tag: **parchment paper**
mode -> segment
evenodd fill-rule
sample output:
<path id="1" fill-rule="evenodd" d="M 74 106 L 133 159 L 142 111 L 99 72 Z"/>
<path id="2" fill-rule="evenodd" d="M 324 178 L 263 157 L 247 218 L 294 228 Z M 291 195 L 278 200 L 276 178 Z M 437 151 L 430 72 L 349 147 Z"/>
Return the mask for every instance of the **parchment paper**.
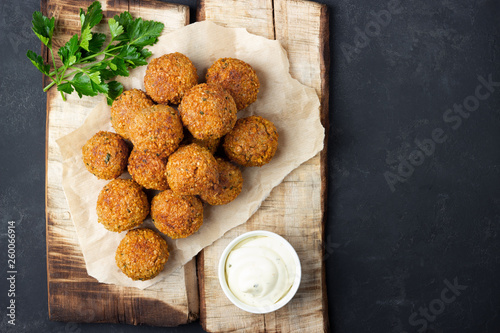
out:
<path id="1" fill-rule="evenodd" d="M 133 281 L 123 274 L 115 264 L 115 251 L 126 232 L 116 233 L 108 231 L 97 222 L 96 205 L 98 194 L 108 181 L 100 180 L 87 171 L 82 161 L 81 148 L 90 137 L 100 130 L 114 131 L 110 125 L 110 107 L 103 101 L 93 109 L 82 126 L 73 132 L 57 140 L 63 157 L 63 186 L 89 274 L 100 282 L 135 287 L 143 289 L 154 284 L 186 263 L 205 247 L 211 244 L 231 229 L 247 221 L 270 193 L 293 169 L 314 156 L 323 149 L 324 129 L 320 123 L 319 112 L 320 102 L 314 89 L 304 86 L 290 76 L 287 55 L 278 41 L 271 40 L 248 33 L 245 29 L 224 28 L 208 21 L 192 24 L 161 37 L 158 43 L 149 49 L 153 52 L 152 58 L 173 52 L 180 52 L 188 56 L 197 68 L 199 77 L 202 82 L 207 69 L 217 58 L 232 57 L 248 62 L 256 71 L 261 84 L 257 101 L 238 114 L 239 118 L 256 114 L 268 119 L 276 125 L 279 135 L 279 146 L 276 154 L 270 163 L 262 167 L 243 168 L 244 183 L 242 192 L 236 200 L 224 206 L 204 206 L 204 223 L 198 232 L 184 239 L 172 240 L 165 236 L 169 246 L 170 256 L 163 272 L 153 279 L 146 281 Z M 133 70 L 129 78 L 120 78 L 126 89 L 144 89 L 143 79 L 146 65 Z M 148 217 L 143 226 L 153 227 L 152 220 Z M 123 178 L 131 177 L 124 173 Z"/>

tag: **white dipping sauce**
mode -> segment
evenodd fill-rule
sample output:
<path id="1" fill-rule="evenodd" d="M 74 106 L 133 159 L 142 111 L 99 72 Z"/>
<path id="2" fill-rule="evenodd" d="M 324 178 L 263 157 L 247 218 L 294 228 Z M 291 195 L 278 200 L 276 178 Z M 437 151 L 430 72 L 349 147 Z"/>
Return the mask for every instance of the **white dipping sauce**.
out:
<path id="1" fill-rule="evenodd" d="M 267 236 L 256 236 L 244 240 L 236 245 L 229 254 L 226 261 L 225 270 L 226 278 L 229 288 L 235 297 L 248 305 L 255 306 L 263 306 L 273 304 L 277 302 L 287 294 L 294 282 L 296 267 L 294 260 L 288 248 L 278 240 Z"/>

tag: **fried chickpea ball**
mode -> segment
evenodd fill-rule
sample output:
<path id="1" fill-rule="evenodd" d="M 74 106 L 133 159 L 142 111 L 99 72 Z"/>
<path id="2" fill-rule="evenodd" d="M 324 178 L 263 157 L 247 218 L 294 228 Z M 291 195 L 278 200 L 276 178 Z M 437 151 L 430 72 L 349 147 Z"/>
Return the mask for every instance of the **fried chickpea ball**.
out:
<path id="1" fill-rule="evenodd" d="M 149 205 L 147 197 L 140 186 L 133 179 L 122 179 L 118 178 L 113 180 L 103 187 L 98 197 L 97 204 L 97 210 L 98 222 L 102 224 L 107 230 L 115 232 L 121 232 L 136 227 L 142 223 L 149 213 Z"/>
<path id="2" fill-rule="evenodd" d="M 196 232 L 200 228 L 203 223 L 203 204 L 197 197 L 190 195 L 178 195 L 169 189 L 160 193 L 153 198 L 151 206 L 151 214 L 155 225 L 158 230 L 173 239 L 184 238 Z"/>
<path id="3" fill-rule="evenodd" d="M 229 132 L 233 127 L 237 118 L 237 109 L 233 99 L 229 93 L 219 86 L 203 83 L 194 87 L 186 93 L 179 107 L 179 112 L 182 122 L 193 136 L 194 138 L 203 140 L 220 138 Z"/>
<path id="4" fill-rule="evenodd" d="M 167 179 L 170 187 L 176 194 L 183 195 L 197 195 L 201 193 L 218 182 L 218 174 L 217 163 L 214 157 L 208 150 L 194 143 L 181 147 L 169 157 L 167 164 Z"/>
<path id="5" fill-rule="evenodd" d="M 234 164 L 221 158 L 215 158 L 218 164 L 219 178 L 219 183 L 208 189 L 200 195 L 200 198 L 207 203 L 211 205 L 224 205 L 234 200 L 241 192 L 243 184 L 243 178 L 241 170 Z"/>
<path id="6" fill-rule="evenodd" d="M 275 154 L 278 146 L 278 134 L 276 128 L 272 122 L 259 116 L 249 116 L 251 117 L 242 118 L 238 120 L 233 130 L 224 137 L 223 147 L 226 154 L 231 161 L 243 166 L 261 166 L 269 162 Z"/>
<path id="7" fill-rule="evenodd" d="M 216 152 L 219 146 L 221 139 L 222 138 L 212 139 L 201 140 L 199 139 L 193 138 L 192 141 L 193 143 L 197 144 L 202 147 L 207 149 L 212 155 Z"/>
<path id="8" fill-rule="evenodd" d="M 129 153 L 129 148 L 121 136 L 115 133 L 103 131 L 100 131 L 88 140 L 82 148 L 82 153 L 83 161 L 88 171 L 95 175 L 98 178 L 108 180 L 116 178 L 122 174 L 125 170 Z"/>
<path id="9" fill-rule="evenodd" d="M 126 139 L 129 139 L 128 128 L 130 121 L 134 114 L 145 108 L 152 106 L 154 103 L 142 90 L 136 89 L 125 91 L 116 99 L 114 101 L 111 107 L 111 123 L 116 132 Z"/>
<path id="10" fill-rule="evenodd" d="M 206 83 L 219 85 L 225 89 L 228 90 L 234 99 L 238 110 L 242 110 L 252 103 L 256 101 L 260 86 L 258 78 L 254 69 L 247 63 L 241 60 L 233 58 L 220 58 L 207 70 L 206 77 Z"/>
<path id="11" fill-rule="evenodd" d="M 187 91 L 197 84 L 198 77 L 196 68 L 188 57 L 177 52 L 164 55 L 160 57 L 152 59 L 147 67 L 144 79 L 145 88 L 147 93 L 155 102 L 163 104 L 170 103 L 175 104 L 179 104 L 182 98 Z"/>
<path id="12" fill-rule="evenodd" d="M 166 169 L 167 159 L 159 157 L 157 154 L 153 154 L 136 149 L 133 149 L 128 160 L 128 171 L 134 180 L 140 185 L 148 189 L 163 190 L 169 189 L 169 187 L 166 176 Z"/>
<path id="13" fill-rule="evenodd" d="M 219 147 L 220 146 L 221 138 L 211 139 L 202 140 L 194 138 L 191 134 L 187 129 L 185 129 L 184 134 L 184 139 L 182 143 L 181 141 L 181 145 L 187 145 L 193 143 L 195 143 L 202 147 L 206 148 L 212 155 L 215 154 Z"/>
<path id="14" fill-rule="evenodd" d="M 130 122 L 129 133 L 134 147 L 152 154 L 157 154 L 161 157 L 167 157 L 177 149 L 183 138 L 183 126 L 176 110 L 169 106 L 165 105 L 154 105 L 150 107 L 142 110 L 135 115 Z"/>
<path id="15" fill-rule="evenodd" d="M 157 276 L 163 269 L 165 264 L 168 260 L 169 256 L 168 246 L 165 240 L 156 232 L 151 229 L 145 228 L 137 228 L 127 232 L 126 236 L 122 239 L 116 251 L 115 258 L 116 263 L 123 273 L 133 280 L 148 280 Z"/>

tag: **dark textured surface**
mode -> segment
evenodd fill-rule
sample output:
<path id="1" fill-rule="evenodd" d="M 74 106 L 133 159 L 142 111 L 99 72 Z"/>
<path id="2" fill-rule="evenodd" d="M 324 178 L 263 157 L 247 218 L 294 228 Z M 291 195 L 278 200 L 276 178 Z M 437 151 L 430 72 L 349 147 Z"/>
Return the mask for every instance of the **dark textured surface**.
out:
<path id="1" fill-rule="evenodd" d="M 500 332 L 500 86 L 478 89 L 479 105 L 473 105 L 479 76 L 500 83 L 500 23 L 500 1 L 457 1 L 404 1 L 392 7 L 390 1 L 320 1 L 329 5 L 331 20 L 331 67 L 328 218 L 325 247 L 330 324 L 333 332 L 426 332 L 467 332 Z M 30 14 L 40 7 L 38 0 L 23 1 L 5 0 L 0 4 L 0 103 L 1 107 L 0 220 L 0 331 L 37 332 L 201 332 L 198 323 L 170 329 L 121 325 L 60 323 L 48 321 L 46 279 L 44 194 L 45 160 L 45 97 L 41 90 L 41 75 L 25 57 L 26 49 L 39 50 L 40 44 L 30 30 Z M 16 222 L 17 267 L 16 292 L 16 327 L 7 324 L 7 223 L 10 219 Z M 478 110 L 469 113 L 463 108 L 463 117 L 451 111 L 465 101 Z M 392 14 L 379 17 L 378 30 L 374 14 L 391 8 Z M 419 154 L 417 142 L 427 143 L 434 137 L 440 142 L 425 146 Z M 195 8 L 196 0 L 182 2 Z M 364 37 L 360 32 L 366 29 L 371 36 Z"/>

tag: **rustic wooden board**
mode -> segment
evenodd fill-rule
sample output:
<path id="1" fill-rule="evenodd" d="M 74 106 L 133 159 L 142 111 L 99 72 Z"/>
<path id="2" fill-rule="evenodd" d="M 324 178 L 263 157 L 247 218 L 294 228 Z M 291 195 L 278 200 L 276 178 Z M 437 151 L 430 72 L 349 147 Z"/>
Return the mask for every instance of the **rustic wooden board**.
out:
<path id="1" fill-rule="evenodd" d="M 98 101 L 94 98 L 79 99 L 75 94 L 68 97 L 68 102 L 63 102 L 59 93 L 53 87 L 47 95 L 46 182 L 46 230 L 47 252 L 49 316 L 51 320 L 81 322 L 104 322 L 153 325 L 160 326 L 174 326 L 195 320 L 198 316 L 199 307 L 195 260 L 193 260 L 184 267 L 164 281 L 147 290 L 120 287 L 112 285 L 101 284 L 87 274 L 83 257 L 79 247 L 74 226 L 71 220 L 69 209 L 62 187 L 62 159 L 55 140 L 81 126 L 85 118 Z M 126 10 L 130 11 L 133 16 L 156 20 L 165 23 L 164 33 L 178 29 L 189 23 L 189 7 L 141 0 L 118 1 L 101 1 L 104 13 L 107 18 Z M 91 1 L 65 0 L 42 0 L 42 12 L 46 15 L 56 17 L 57 26 L 55 32 L 54 46 L 60 47 L 75 33 L 79 32 L 78 8 L 87 8 Z M 107 24 L 97 28 L 107 32 Z M 47 49 L 44 51 L 47 60 Z"/>
<path id="2" fill-rule="evenodd" d="M 204 249 L 198 257 L 198 276 L 200 288 L 200 320 L 204 329 L 210 332 L 320 332 L 328 330 L 328 318 L 323 253 L 326 189 L 326 138 L 325 149 L 319 154 L 299 167 L 284 179 L 283 183 L 275 188 L 248 222 L 230 231 L 212 245 Z M 242 0 L 238 1 L 226 0 L 200 0 L 197 16 L 198 20 L 211 20 L 228 27 L 245 27 L 250 32 L 272 39 L 279 40 L 288 53 L 291 75 L 302 83 L 315 88 L 321 101 L 320 113 L 323 124 L 328 131 L 328 96 L 329 42 L 328 15 L 326 6 L 304 0 Z M 247 231 L 259 229 L 273 231 L 285 237 L 297 250 L 302 266 L 302 280 L 301 285 L 295 297 L 287 306 L 273 313 L 262 315 L 250 314 L 238 309 L 224 295 L 218 281 L 217 272 L 218 261 L 223 250 L 233 238 Z"/>
<path id="3" fill-rule="evenodd" d="M 323 238 L 326 192 L 326 149 L 294 171 L 275 189 L 248 223 L 229 232 L 220 240 L 203 251 L 197 258 L 200 301 L 194 260 L 167 280 L 146 291 L 101 284 L 87 275 L 84 262 L 61 184 L 62 160 L 55 140 L 80 126 L 90 110 L 96 105 L 96 99 L 71 96 L 64 103 L 56 89 L 51 89 L 47 96 L 47 174 L 46 178 L 47 252 L 49 301 L 49 315 L 51 320 L 82 322 L 108 322 L 165 326 L 174 326 L 194 320 L 201 311 L 201 323 L 206 330 L 216 332 L 240 330 L 255 332 L 294 331 L 327 331 L 328 324 L 323 255 Z M 292 75 L 301 82 L 316 89 L 322 103 L 320 113 L 324 126 L 328 130 L 328 17 L 325 6 L 302 0 L 283 0 L 233 1 L 199 1 L 198 20 L 209 19 L 227 26 L 246 27 L 250 32 L 280 41 L 288 51 Z M 264 315 L 251 315 L 240 311 L 229 303 L 220 289 L 215 270 L 221 251 L 232 238 L 246 231 L 256 229 L 272 230 L 286 237 L 297 250 L 303 266 L 303 280 L 297 295 L 289 305 L 275 313 Z M 135 16 L 161 21 L 166 24 L 165 33 L 180 28 L 189 22 L 187 7 L 158 2 L 140 1 L 108 1 L 102 3 L 106 18 L 127 9 Z M 55 16 L 60 23 L 56 29 L 54 44 L 59 47 L 74 33 L 79 32 L 78 8 L 88 6 L 92 1 L 41 0 L 44 15 Z"/>

